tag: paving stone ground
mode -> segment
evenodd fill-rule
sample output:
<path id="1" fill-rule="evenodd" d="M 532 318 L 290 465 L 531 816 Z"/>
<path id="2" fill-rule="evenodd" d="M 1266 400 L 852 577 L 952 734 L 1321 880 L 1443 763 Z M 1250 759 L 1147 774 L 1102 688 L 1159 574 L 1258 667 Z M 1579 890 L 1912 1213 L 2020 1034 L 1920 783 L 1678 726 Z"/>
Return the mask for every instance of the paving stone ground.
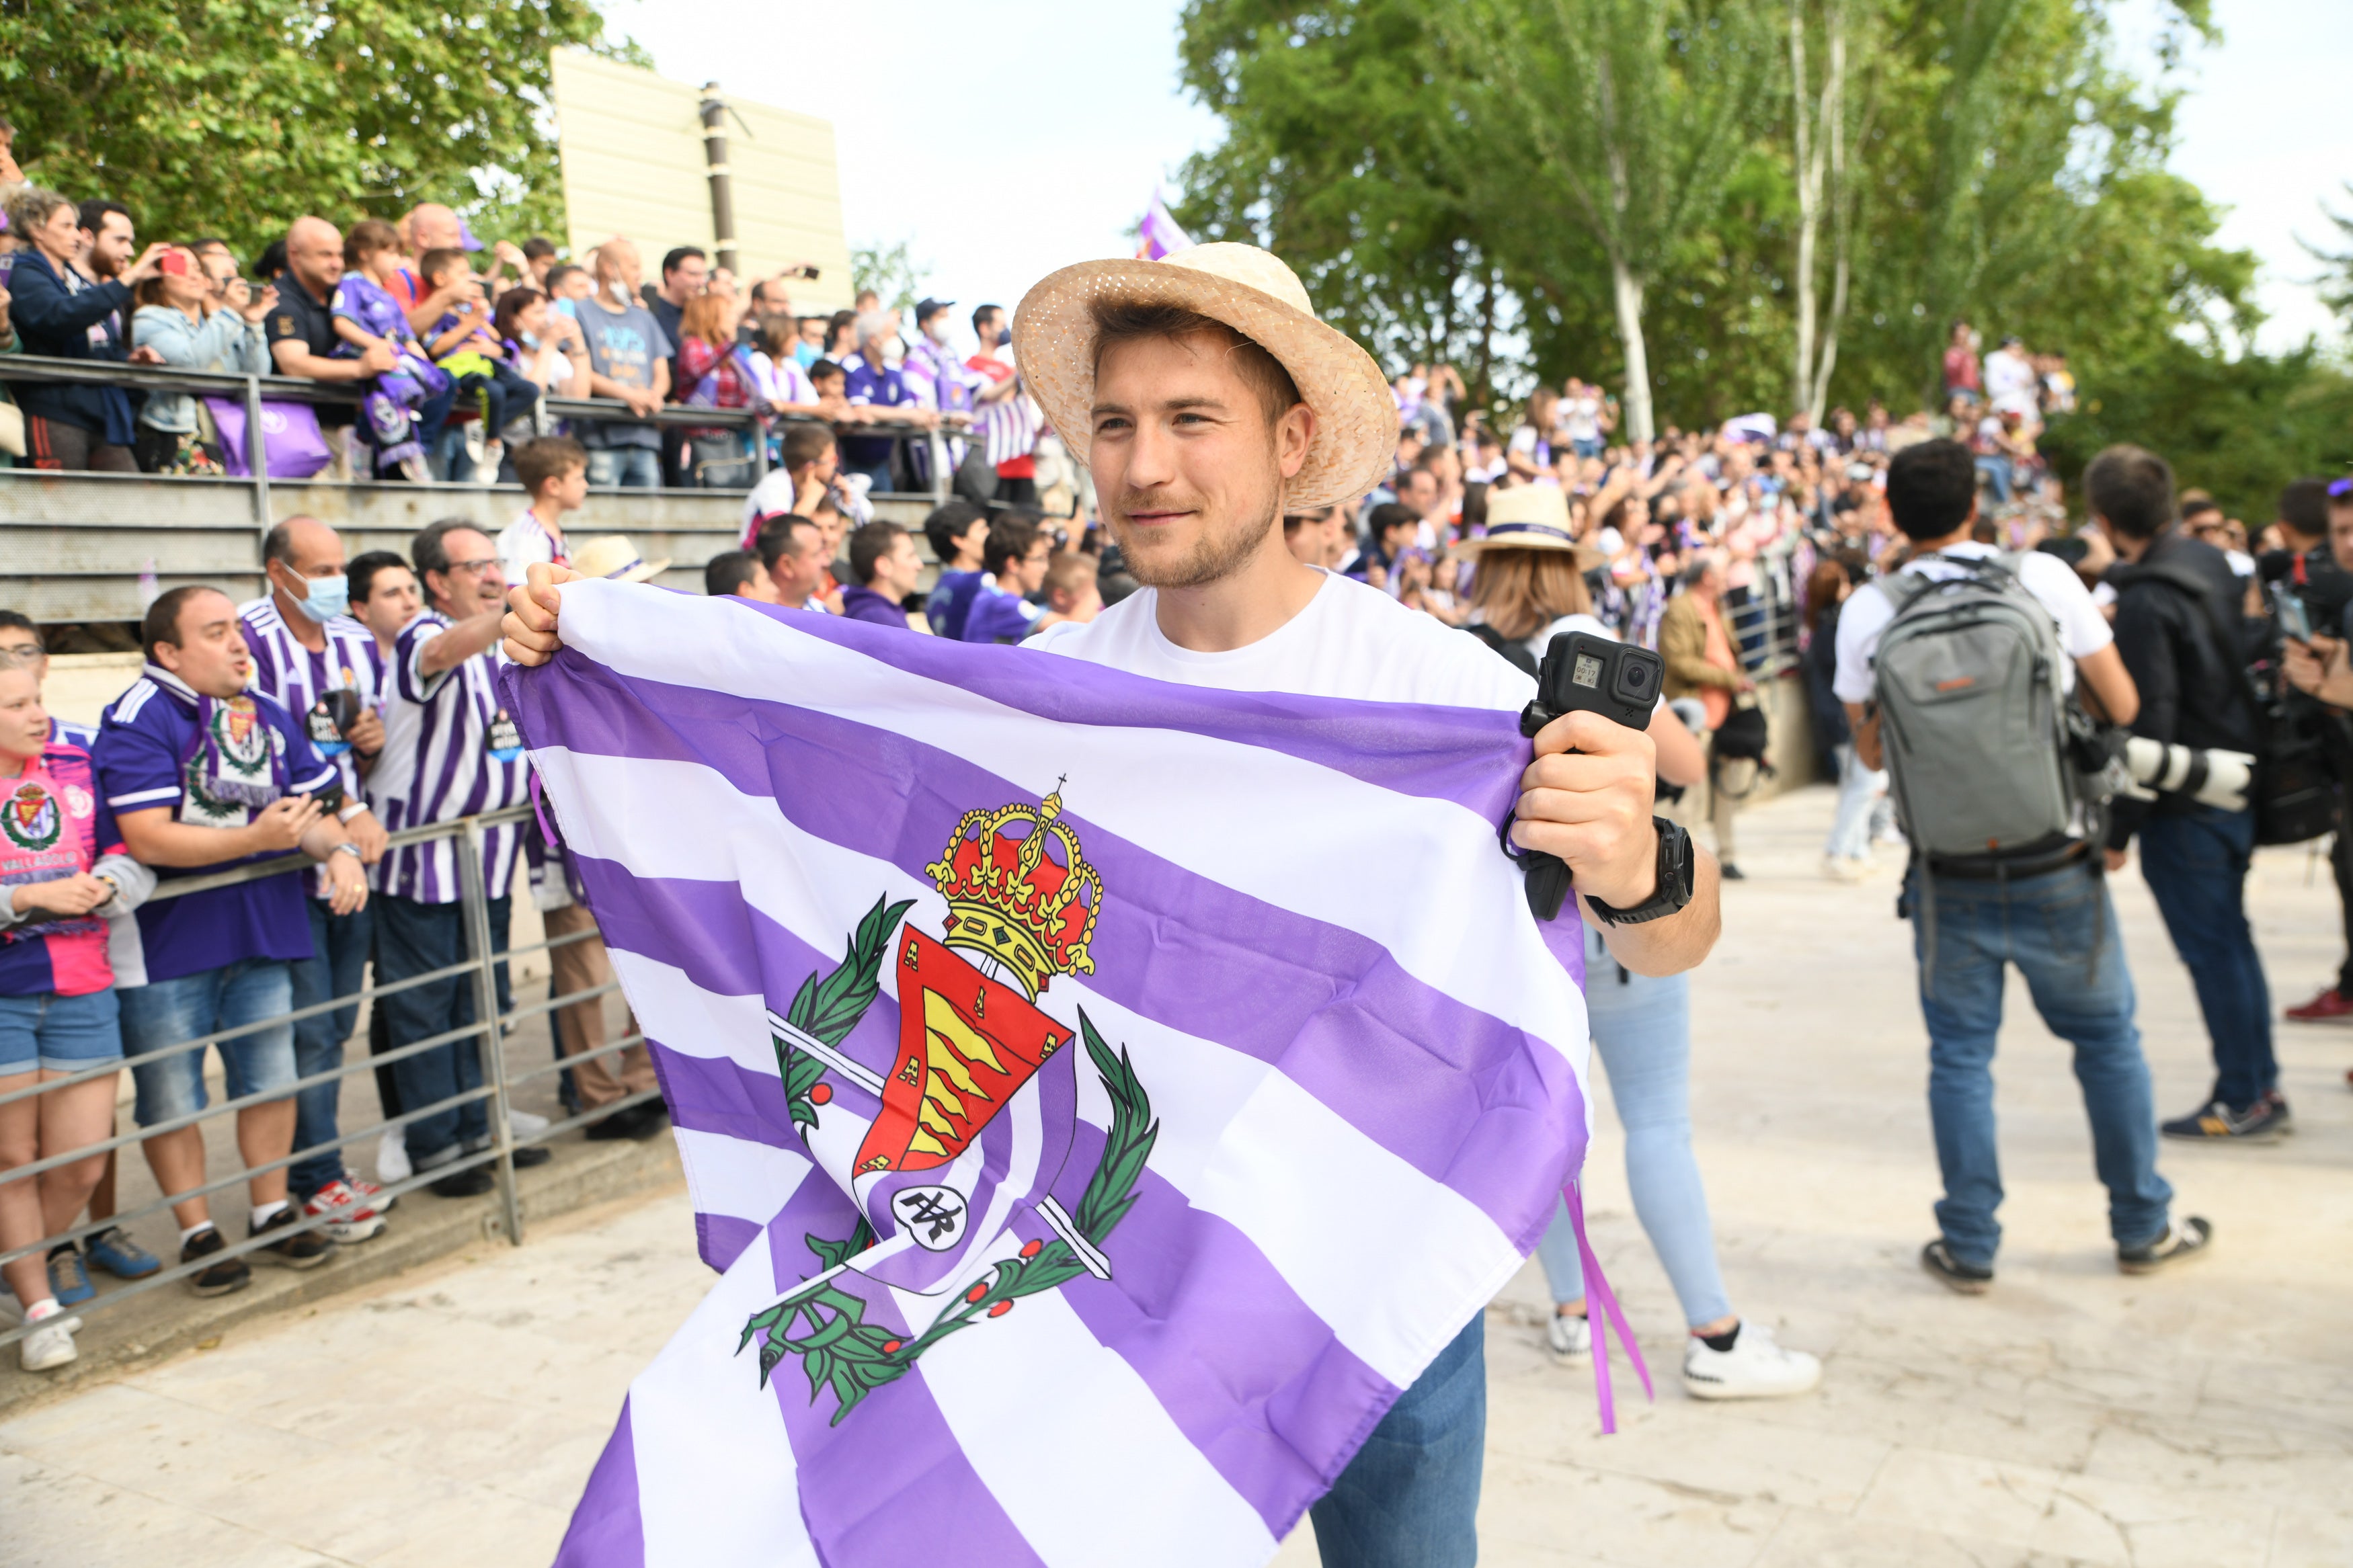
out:
<path id="1" fill-rule="evenodd" d="M 1824 882 L 1816 868 L 1831 795 L 1811 789 L 1762 805 L 1743 821 L 1746 882 L 1727 889 L 1726 938 L 1694 985 L 1694 1120 L 1735 1305 L 1826 1361 L 1823 1389 L 1796 1401 L 1725 1407 L 1689 1401 L 1673 1383 L 1682 1323 L 1625 1197 L 1620 1138 L 1603 1095 L 1589 1189 L 1596 1244 L 1662 1381 L 1657 1404 L 1621 1403 L 1621 1431 L 1599 1435 L 1588 1373 L 1555 1367 L 1539 1348 L 1542 1277 L 1525 1270 L 1487 1316 L 1491 1414 L 1482 1562 L 1508 1568 L 2040 1567 L 2066 1563 L 2219 1568 L 2340 1568 L 2353 1561 L 2353 1028 L 2283 1031 L 2285 1083 L 2301 1131 L 2276 1149 L 2164 1151 L 2184 1207 L 2216 1222 L 2217 1251 L 2182 1275 L 2134 1280 L 2116 1273 L 2067 1055 L 2014 988 L 1998 1071 L 2009 1198 L 1999 1286 L 1984 1299 L 1953 1298 L 1916 1269 L 1935 1188 L 1907 929 L 1892 919 L 1893 868 L 1860 887 Z M 521 1250 L 499 1246 L 269 1324 L 0 1426 L 0 1565 L 79 1568 L 342 1563 L 443 1568 L 546 1562 L 630 1379 L 704 1290 L 681 1191 L 539 1227 Z M 2134 869 L 2115 884 L 2162 1110 L 2194 1105 L 2209 1077 L 2195 1003 Z M 2291 849 L 2261 858 L 2253 903 L 2277 1000 L 2298 1000 L 2332 973 L 2341 940 L 2325 863 Z M 1314 1563 L 1304 1530 L 1277 1558 L 1282 1568 Z"/>

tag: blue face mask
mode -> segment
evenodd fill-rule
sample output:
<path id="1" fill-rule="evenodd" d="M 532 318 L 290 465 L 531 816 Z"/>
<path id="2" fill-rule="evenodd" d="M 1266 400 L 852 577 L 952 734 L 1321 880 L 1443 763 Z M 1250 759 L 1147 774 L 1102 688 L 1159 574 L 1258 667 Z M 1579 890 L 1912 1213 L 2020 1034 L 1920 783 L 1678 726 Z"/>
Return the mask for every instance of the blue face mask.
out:
<path id="1" fill-rule="evenodd" d="M 347 575 L 339 574 L 332 577 L 308 580 L 309 595 L 297 602 L 303 614 L 312 621 L 322 624 L 347 613 L 349 603 Z"/>

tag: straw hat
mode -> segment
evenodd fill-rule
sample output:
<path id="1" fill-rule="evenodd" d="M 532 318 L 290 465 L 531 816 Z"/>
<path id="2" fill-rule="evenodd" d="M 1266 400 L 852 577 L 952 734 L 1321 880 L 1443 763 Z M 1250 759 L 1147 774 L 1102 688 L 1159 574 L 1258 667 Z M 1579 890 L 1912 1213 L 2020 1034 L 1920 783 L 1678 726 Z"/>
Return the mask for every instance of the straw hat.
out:
<path id="1" fill-rule="evenodd" d="M 1565 493 L 1556 486 L 1531 484 L 1488 491 L 1486 505 L 1486 531 L 1483 538 L 1461 541 L 1452 547 L 1453 555 L 1472 559 L 1489 549 L 1520 549 L 1574 552 L 1580 570 L 1599 565 L 1607 559 L 1601 551 L 1575 542 Z"/>
<path id="2" fill-rule="evenodd" d="M 1300 471 L 1284 487 L 1283 504 L 1287 510 L 1310 510 L 1359 498 L 1381 481 L 1394 461 L 1398 428 L 1394 395 L 1372 357 L 1350 338 L 1317 321 L 1303 286 L 1291 268 L 1264 248 L 1233 243 L 1211 243 L 1175 252 L 1163 260 L 1117 259 L 1081 263 L 1057 271 L 1032 287 L 1018 309 L 1014 329 L 1026 384 L 1073 458 L 1088 461 L 1094 392 L 1095 302 L 1104 300 L 1171 303 L 1223 322 L 1268 351 L 1290 374 L 1316 420 L 1316 433 Z"/>
<path id="3" fill-rule="evenodd" d="M 583 542 L 571 557 L 571 566 L 584 576 L 632 583 L 644 582 L 668 569 L 671 563 L 668 557 L 654 563 L 644 562 L 633 542 L 625 535 L 596 536 Z"/>

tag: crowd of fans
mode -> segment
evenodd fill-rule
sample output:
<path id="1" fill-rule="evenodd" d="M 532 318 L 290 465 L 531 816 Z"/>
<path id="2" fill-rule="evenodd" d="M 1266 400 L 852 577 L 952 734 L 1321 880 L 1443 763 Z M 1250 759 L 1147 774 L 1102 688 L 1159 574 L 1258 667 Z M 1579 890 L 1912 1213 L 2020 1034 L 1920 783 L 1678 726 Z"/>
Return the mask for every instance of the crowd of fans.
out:
<path id="1" fill-rule="evenodd" d="M 987 306 L 971 319 L 980 351 L 967 355 L 947 346 L 956 318 L 946 301 L 923 300 L 910 340 L 898 313 L 864 290 L 853 310 L 797 314 L 790 289 L 816 270 L 802 266 L 745 285 L 692 245 L 670 249 L 649 281 L 636 244 L 616 236 L 574 263 L 545 237 L 485 247 L 449 207 L 420 204 L 396 223 L 299 218 L 247 268 L 220 237 L 138 243 L 134 216 L 116 201 L 69 199 L 0 171 L 0 353 L 241 374 L 268 374 L 341 385 L 358 397 L 281 409 L 301 431 L 269 459 L 289 477 L 516 482 L 510 448 L 538 435 L 569 434 L 589 452 L 596 486 L 748 488 L 796 420 L 846 428 L 845 471 L 863 491 L 931 488 L 932 447 L 907 437 L 940 428 L 973 437 L 949 448 L 961 489 L 982 499 L 1031 500 L 1041 421 L 1013 374 L 1000 308 Z M 23 381 L 12 390 L 24 419 L 23 455 L 0 458 L 42 468 L 184 474 L 242 473 L 244 459 L 200 396 L 121 385 Z M 609 399 L 638 418 L 556 417 L 548 399 Z M 705 426 L 645 418 L 669 404 L 754 415 Z"/>
<path id="2" fill-rule="evenodd" d="M 445 1197 L 485 1190 L 489 1128 L 470 979 L 434 975 L 468 955 L 460 845 L 446 837 L 387 849 L 387 836 L 526 800 L 529 763 L 493 686 L 501 593 L 537 562 L 634 581 L 665 571 L 618 533 L 577 537 L 602 489 L 687 485 L 744 490 L 741 544 L 704 564 L 704 590 L 955 640 L 1013 644 L 1134 592 L 1089 486 L 1022 387 L 1002 309 L 922 301 L 912 335 L 871 295 L 853 310 L 797 315 L 790 272 L 744 286 L 691 246 L 670 251 L 648 282 L 635 245 L 617 236 L 574 265 L 545 240 L 483 248 L 448 208 L 420 205 L 397 224 L 299 219 L 247 276 L 218 239 L 140 246 L 125 209 L 18 184 L 5 194 L 13 266 L 0 290 L 0 351 L 349 383 L 357 403 L 318 406 L 323 457 L 340 476 L 512 481 L 528 502 L 503 530 L 436 522 L 397 554 L 351 557 L 332 528 L 297 517 L 269 534 L 266 596 L 241 606 L 209 587 L 163 594 L 144 618 L 145 671 L 91 731 L 46 715 L 39 629 L 0 612 L 1 850 L 0 1091 L 67 1079 L 42 1099 L 0 1103 L 0 1171 L 56 1159 L 37 1179 L 0 1184 L 0 1252 L 78 1235 L 5 1266 L 30 1321 L 26 1366 L 63 1365 L 91 1268 L 135 1279 L 163 1267 L 114 1226 L 111 1155 L 64 1158 L 110 1135 L 114 1063 L 130 1058 L 144 1152 L 166 1194 L 204 1184 L 202 1048 L 171 1048 L 219 1032 L 240 1157 L 250 1171 L 248 1252 L 234 1257 L 200 1194 L 174 1205 L 190 1288 L 213 1295 L 248 1283 L 248 1258 L 305 1268 L 385 1229 L 384 1184 L 418 1175 Z M 2135 733 L 2203 749 L 2257 749 L 2282 703 L 2352 773 L 2353 486 L 2300 480 L 2258 538 L 2201 495 L 2118 458 L 2088 498 L 2096 526 L 2073 522 L 2037 442 L 2075 401 L 2064 358 L 1953 324 L 1941 406 L 1896 419 L 1880 404 L 1621 439 L 1615 399 L 1580 377 L 1535 390 L 1514 419 L 1493 424 L 1450 367 L 1412 365 L 1393 383 L 1400 429 L 1393 472 L 1368 496 L 1282 521 L 1296 558 L 1379 589 L 1533 670 L 1556 632 L 1588 628 L 1662 653 L 1667 701 L 1704 762 L 1661 773 L 1663 797 L 1702 788 L 1724 877 L 1739 879 L 1735 812 L 1770 765 L 1786 680 L 1841 790 L 1823 870 L 1841 881 L 1871 875 L 1873 840 L 1903 844 L 1876 748 L 1843 692 L 1846 606 L 1920 559 L 1926 537 L 1890 503 L 1890 464 L 1959 467 L 1968 545 L 2063 562 L 2115 632 L 2146 700 Z M 2274 1137 L 2287 1124 L 2268 1047 L 2269 1005 L 2235 888 L 2181 873 L 2159 895 L 2217 1038 L 2217 1092 L 2174 1136 Z M 35 466 L 195 475 L 234 465 L 204 398 L 84 383 L 17 384 Z M 482 847 L 494 948 L 503 952 L 519 866 L 554 941 L 556 995 L 598 987 L 612 973 L 561 848 L 503 826 Z M 608 1058 L 604 1012 L 592 1002 L 556 1010 L 566 1105 L 599 1138 L 650 1136 L 662 1115 L 642 1046 Z M 2197 570 L 2226 572 L 2239 637 L 2202 690 L 2163 661 L 2189 633 L 2137 631 L 2149 564 L 2195 548 Z M 357 1008 L 279 1017 L 357 993 L 371 973 L 390 993 L 372 1011 L 385 1112 L 438 1105 L 385 1136 L 371 1181 L 346 1163 L 332 1080 Z M 299 848 L 320 868 L 161 899 L 169 882 Z M 2110 859 L 2135 836 L 2186 857 L 2162 790 L 2155 808 L 2119 810 Z M 953 483 L 916 536 L 876 514 L 874 495 Z M 2353 950 L 2341 980 L 2290 1018 L 2353 1017 Z M 651 421 L 665 404 L 759 414 L 760 425 Z M 607 399 L 634 417 L 554 419 L 549 397 Z M 2242 881 L 2253 830 L 2222 844 Z M 2353 851 L 2334 859 L 2353 911 Z M 1582 1289 L 1556 1270 L 1566 1321 Z"/>

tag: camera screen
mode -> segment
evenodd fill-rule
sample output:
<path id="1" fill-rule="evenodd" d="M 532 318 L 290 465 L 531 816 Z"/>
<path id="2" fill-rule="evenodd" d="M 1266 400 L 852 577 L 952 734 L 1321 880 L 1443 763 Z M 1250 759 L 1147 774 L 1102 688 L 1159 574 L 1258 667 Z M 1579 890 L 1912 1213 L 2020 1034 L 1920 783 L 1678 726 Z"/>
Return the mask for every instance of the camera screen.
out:
<path id="1" fill-rule="evenodd" d="M 1600 658 L 1592 655 L 1580 653 L 1576 657 L 1572 672 L 1572 683 L 1577 686 L 1590 689 L 1598 687 L 1603 666 Z"/>

